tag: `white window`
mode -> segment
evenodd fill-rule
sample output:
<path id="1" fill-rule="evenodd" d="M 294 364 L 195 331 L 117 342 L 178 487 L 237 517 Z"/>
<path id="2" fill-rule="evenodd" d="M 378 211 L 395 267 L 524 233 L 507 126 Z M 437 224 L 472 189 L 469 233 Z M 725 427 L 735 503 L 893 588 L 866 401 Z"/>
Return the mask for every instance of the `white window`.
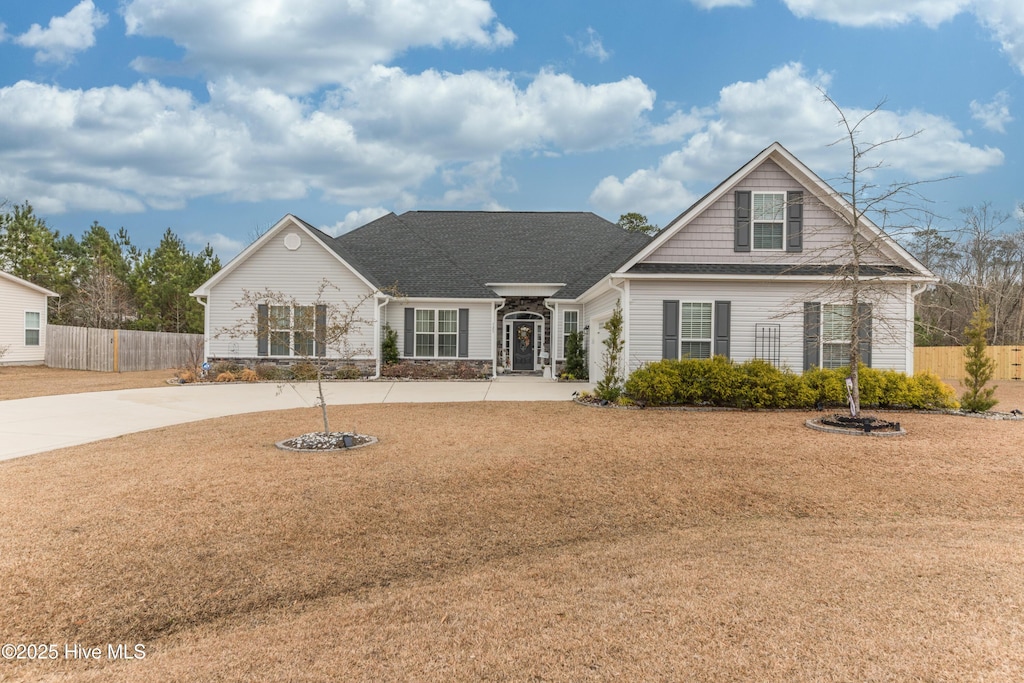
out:
<path id="1" fill-rule="evenodd" d="M 712 303 L 695 303 L 681 302 L 680 307 L 680 358 L 710 358 L 712 343 Z"/>
<path id="2" fill-rule="evenodd" d="M 458 349 L 458 309 L 416 309 L 415 314 L 415 357 L 456 357 Z"/>
<path id="3" fill-rule="evenodd" d="M 270 305 L 268 312 L 268 327 L 270 346 L 270 356 L 297 356 L 312 357 L 315 352 L 315 306 L 292 306 Z"/>
<path id="4" fill-rule="evenodd" d="M 786 204 L 786 194 L 781 192 L 775 193 L 754 192 L 752 196 L 752 249 L 757 250 L 783 250 L 784 243 Z"/>
<path id="5" fill-rule="evenodd" d="M 844 367 L 849 364 L 851 347 L 850 343 L 852 328 L 852 305 L 825 304 L 822 308 L 822 367 L 828 369 Z"/>
<path id="6" fill-rule="evenodd" d="M 574 310 L 567 310 L 563 312 L 563 342 L 562 349 L 564 358 L 565 351 L 569 335 L 579 331 L 579 312 Z"/>
<path id="7" fill-rule="evenodd" d="M 25 346 L 40 346 L 41 312 L 25 312 Z"/>

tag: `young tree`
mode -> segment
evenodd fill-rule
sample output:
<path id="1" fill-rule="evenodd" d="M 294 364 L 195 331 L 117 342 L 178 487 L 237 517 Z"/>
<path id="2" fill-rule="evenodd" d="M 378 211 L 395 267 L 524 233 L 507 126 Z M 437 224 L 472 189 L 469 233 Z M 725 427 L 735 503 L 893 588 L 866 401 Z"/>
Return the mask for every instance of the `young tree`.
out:
<path id="1" fill-rule="evenodd" d="M 992 379 L 996 362 L 986 354 L 986 336 L 991 326 L 988 307 L 982 304 L 972 317 L 969 325 L 965 331 L 968 339 L 968 344 L 965 348 L 965 382 L 966 390 L 961 399 L 962 409 L 969 412 L 984 412 L 997 405 L 997 400 L 992 398 L 996 387 L 985 388 L 986 384 Z"/>
<path id="2" fill-rule="evenodd" d="M 634 212 L 621 214 L 617 222 L 619 226 L 628 231 L 649 234 L 657 233 L 660 228 L 656 225 L 649 224 L 648 219 L 645 215 Z"/>
<path id="3" fill-rule="evenodd" d="M 569 334 L 566 339 L 565 346 L 565 360 L 564 373 L 571 379 L 583 380 L 588 379 L 588 371 L 583 342 L 583 333 L 580 331 L 576 331 Z"/>
<path id="4" fill-rule="evenodd" d="M 599 398 L 610 401 L 617 400 L 621 394 L 623 383 L 622 369 L 620 360 L 624 349 L 622 308 L 617 302 L 612 315 L 603 327 L 609 334 L 602 342 L 605 348 L 602 359 L 602 368 L 603 376 L 595 387 L 595 393 Z"/>
<path id="5" fill-rule="evenodd" d="M 377 293 L 372 291 L 352 302 L 340 302 L 329 294 L 338 291 L 338 287 L 325 278 L 318 286 L 314 297 L 302 300 L 279 291 L 267 289 L 256 291 L 243 290 L 240 299 L 234 303 L 234 308 L 246 312 L 236 323 L 218 330 L 214 336 L 236 339 L 256 339 L 275 355 L 283 354 L 299 359 L 315 368 L 318 394 L 318 405 L 321 409 L 324 435 L 331 433 L 323 387 L 323 377 L 327 363 L 349 360 L 358 355 L 370 353 L 369 347 L 355 340 L 356 333 L 368 326 L 372 326 L 372 306 Z"/>
<path id="6" fill-rule="evenodd" d="M 915 218 L 926 212 L 921 205 L 923 199 L 916 191 L 917 186 L 934 180 L 899 181 L 883 186 L 874 183 L 874 177 L 885 162 L 870 160 L 878 150 L 892 144 L 915 137 L 920 131 L 872 141 L 863 141 L 867 121 L 880 111 L 883 102 L 857 119 L 853 119 L 822 89 L 822 97 L 838 114 L 838 126 L 843 134 L 831 146 L 842 145 L 848 149 L 848 170 L 836 185 L 841 186 L 832 197 L 841 199 L 849 209 L 835 212 L 838 226 L 849 236 L 838 245 L 833 239 L 821 253 L 804 252 L 805 262 L 828 261 L 835 267 L 835 276 L 817 294 L 842 303 L 829 309 L 830 321 L 822 321 L 822 326 L 844 335 L 847 339 L 851 413 L 855 418 L 861 415 L 859 369 L 868 340 L 883 333 L 901 334 L 903 321 L 889 330 L 884 329 L 893 323 L 880 314 L 889 297 L 904 296 L 905 289 L 896 290 L 885 281 L 886 268 L 877 266 L 874 258 L 881 252 L 890 232 L 906 230 L 913 219 L 900 224 L 900 219 Z M 866 226 L 872 222 L 880 230 L 874 235 Z M 869 213 L 877 220 L 871 221 Z"/>

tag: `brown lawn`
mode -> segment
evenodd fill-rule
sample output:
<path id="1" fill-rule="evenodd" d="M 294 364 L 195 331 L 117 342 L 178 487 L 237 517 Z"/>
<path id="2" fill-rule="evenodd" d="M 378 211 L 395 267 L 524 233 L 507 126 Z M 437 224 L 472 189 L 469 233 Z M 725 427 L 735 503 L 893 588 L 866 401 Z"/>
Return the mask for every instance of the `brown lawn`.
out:
<path id="1" fill-rule="evenodd" d="M 175 376 L 175 369 L 136 372 L 114 373 L 59 369 L 42 366 L 0 366 L 0 400 L 7 400 L 59 394 L 70 394 L 87 392 L 167 386 L 167 380 Z"/>
<path id="2" fill-rule="evenodd" d="M 287 411 L 217 419 L 0 463 L 0 643 L 56 643 L 62 659 L 65 643 L 104 647 L 102 661 L 0 662 L 0 679 L 31 680 L 659 681 L 1024 680 L 1024 423 L 917 414 L 898 414 L 909 436 L 885 439 L 828 435 L 803 428 L 804 413 L 617 411 L 557 403 L 332 407 L 335 424 L 380 436 L 379 445 L 345 454 L 298 455 L 279 452 L 269 444 L 315 426 L 313 410 Z M 108 643 L 144 644 L 145 660 L 113 662 L 106 659 Z"/>

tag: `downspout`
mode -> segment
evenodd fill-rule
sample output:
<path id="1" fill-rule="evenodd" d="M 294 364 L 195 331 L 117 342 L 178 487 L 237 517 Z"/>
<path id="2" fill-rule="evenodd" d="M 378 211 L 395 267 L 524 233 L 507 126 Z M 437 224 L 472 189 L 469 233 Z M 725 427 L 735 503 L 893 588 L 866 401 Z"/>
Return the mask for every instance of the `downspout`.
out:
<path id="1" fill-rule="evenodd" d="M 907 374 L 913 375 L 914 369 L 914 354 L 913 350 L 916 346 L 915 341 L 915 317 L 913 312 L 916 308 L 915 300 L 921 294 L 927 290 L 931 283 L 922 283 L 916 287 L 910 284 L 910 299 L 909 301 L 911 310 L 909 317 L 908 338 L 906 346 L 908 350 L 906 361 L 906 366 L 908 370 Z"/>
<path id="2" fill-rule="evenodd" d="M 207 304 L 209 302 L 200 296 L 195 296 L 197 302 L 204 307 L 204 362 L 208 361 L 210 356 L 209 351 L 209 312 Z"/>
<path id="3" fill-rule="evenodd" d="M 374 335 L 375 343 L 375 373 L 370 379 L 375 380 L 380 378 L 382 365 L 381 350 L 381 311 L 390 302 L 390 297 L 385 296 L 383 299 L 378 299 L 375 308 L 375 331 Z"/>
<path id="4" fill-rule="evenodd" d="M 497 377 L 498 352 L 497 347 L 497 335 L 498 313 L 506 304 L 505 299 L 501 299 L 499 304 L 494 309 L 494 316 L 491 327 L 491 334 L 492 342 L 491 346 L 492 350 L 492 380 Z"/>
<path id="5" fill-rule="evenodd" d="M 549 335 L 550 340 L 548 351 L 549 356 L 548 360 L 551 378 L 553 381 L 557 381 L 557 376 L 555 372 L 555 358 L 554 349 L 556 341 L 556 337 L 555 333 L 557 329 L 556 325 L 558 304 L 555 302 L 555 308 L 550 307 L 546 298 L 543 305 L 551 312 L 551 321 Z"/>
<path id="6" fill-rule="evenodd" d="M 608 282 L 609 286 L 620 292 L 620 298 L 623 322 L 623 330 L 624 342 L 623 353 L 625 366 L 624 379 L 629 373 L 630 344 L 629 323 L 629 302 L 628 298 L 629 280 L 624 280 L 625 286 L 623 287 L 615 284 L 612 277 L 609 275 Z"/>

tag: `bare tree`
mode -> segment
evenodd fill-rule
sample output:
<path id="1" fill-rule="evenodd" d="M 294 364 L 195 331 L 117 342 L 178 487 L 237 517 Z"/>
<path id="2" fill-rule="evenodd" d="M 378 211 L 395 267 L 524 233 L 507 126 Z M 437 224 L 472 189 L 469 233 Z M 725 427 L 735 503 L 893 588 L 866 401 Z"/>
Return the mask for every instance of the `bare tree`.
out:
<path id="1" fill-rule="evenodd" d="M 242 290 L 242 294 L 233 307 L 248 312 L 234 324 L 218 330 L 214 336 L 235 339 L 256 339 L 273 355 L 285 355 L 300 359 L 315 368 L 318 393 L 318 405 L 321 409 L 324 435 L 331 433 L 323 387 L 324 370 L 329 362 L 345 361 L 370 352 L 369 346 L 353 341 L 357 331 L 373 324 L 373 317 L 366 317 L 366 304 L 371 303 L 379 293 L 370 292 L 353 301 L 338 303 L 328 295 L 339 290 L 337 286 L 325 279 L 318 286 L 314 297 L 307 300 L 300 300 L 283 292 L 266 289 L 259 291 Z"/>
<path id="2" fill-rule="evenodd" d="M 889 276 L 893 274 L 889 261 L 879 256 L 890 249 L 894 235 L 911 229 L 917 220 L 929 214 L 923 205 L 927 201 L 918 193 L 918 186 L 937 180 L 897 181 L 882 185 L 875 181 L 885 162 L 874 159 L 881 148 L 916 137 L 921 132 L 901 133 L 873 141 L 864 141 L 868 122 L 884 106 L 884 101 L 854 120 L 824 91 L 820 90 L 824 100 L 836 110 L 841 137 L 828 146 L 841 146 L 847 149 L 848 163 L 846 173 L 831 183 L 834 188 L 830 197 L 816 197 L 823 200 L 840 200 L 847 210 L 833 209 L 835 224 L 848 237 L 824 240 L 828 244 L 819 251 L 809 250 L 804 252 L 803 264 L 830 264 L 833 268 L 831 281 L 817 292 L 821 297 L 843 302 L 829 311 L 831 320 L 821 320 L 822 328 L 831 328 L 832 333 L 845 335 L 848 352 L 850 408 L 854 418 L 861 414 L 859 366 L 863 359 L 863 350 L 870 339 L 890 335 L 899 340 L 905 332 L 905 321 L 885 317 L 881 312 L 894 297 L 905 296 L 905 289 L 894 288 Z M 827 205 L 836 207 L 836 201 L 825 201 Z"/>

